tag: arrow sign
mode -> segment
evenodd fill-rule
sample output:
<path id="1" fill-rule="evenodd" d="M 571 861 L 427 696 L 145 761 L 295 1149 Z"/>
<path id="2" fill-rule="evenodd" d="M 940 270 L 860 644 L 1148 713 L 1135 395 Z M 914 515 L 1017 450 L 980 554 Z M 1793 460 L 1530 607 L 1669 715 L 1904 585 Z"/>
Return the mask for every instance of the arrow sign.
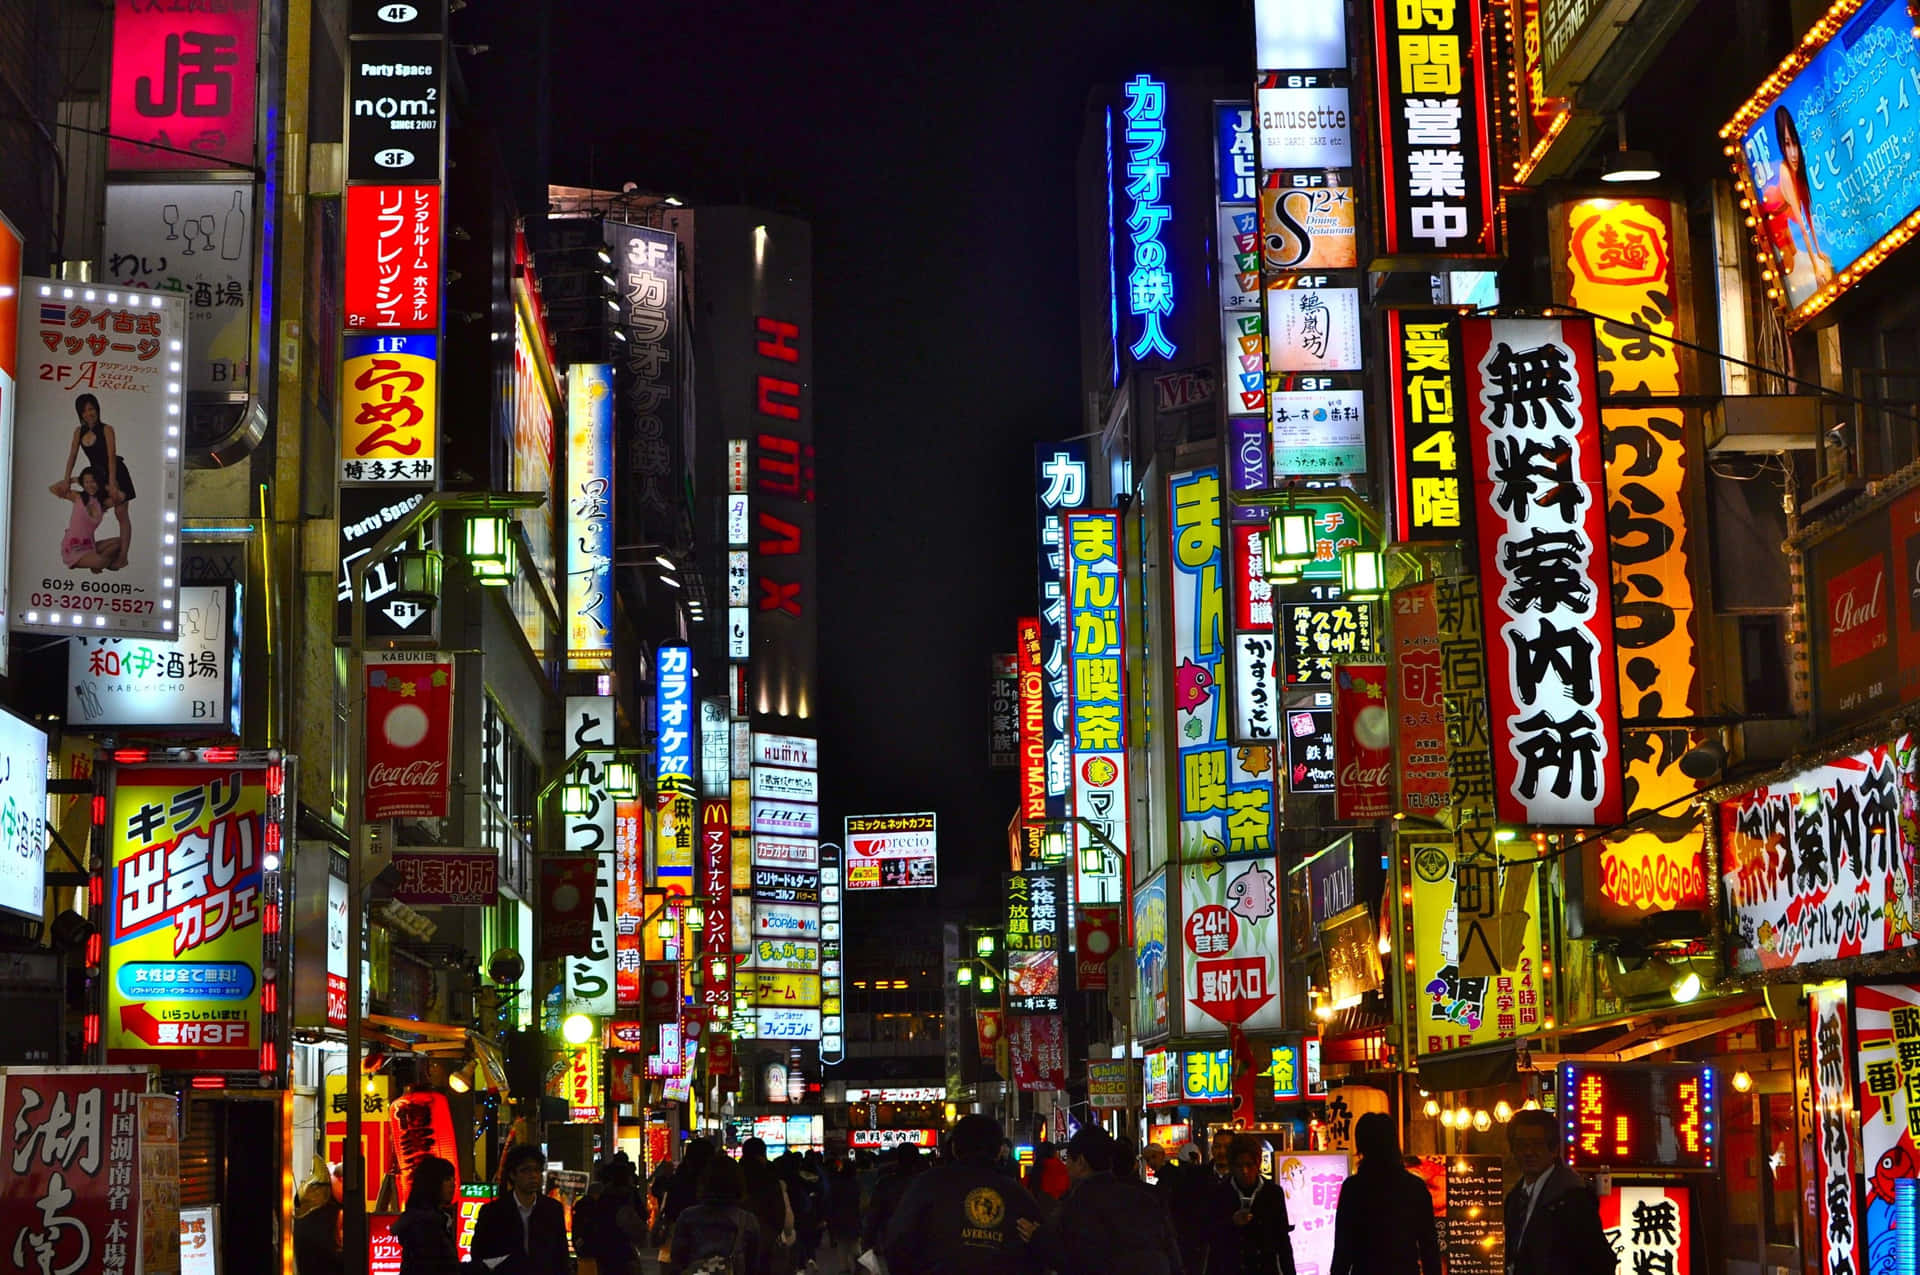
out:
<path id="1" fill-rule="evenodd" d="M 1260 956 L 1223 959 L 1203 959 L 1195 961 L 1192 1004 L 1223 1023 L 1230 1025 L 1241 1025 L 1275 996 L 1268 984 L 1266 959 Z"/>
<path id="2" fill-rule="evenodd" d="M 146 1045 L 158 1045 L 158 1022 L 145 1005 L 136 1003 L 120 1006 L 121 1029 Z"/>
<path id="3" fill-rule="evenodd" d="M 424 608 L 415 603 L 397 601 L 389 604 L 383 609 L 386 617 L 401 628 L 409 628 L 419 620 L 424 613 Z"/>

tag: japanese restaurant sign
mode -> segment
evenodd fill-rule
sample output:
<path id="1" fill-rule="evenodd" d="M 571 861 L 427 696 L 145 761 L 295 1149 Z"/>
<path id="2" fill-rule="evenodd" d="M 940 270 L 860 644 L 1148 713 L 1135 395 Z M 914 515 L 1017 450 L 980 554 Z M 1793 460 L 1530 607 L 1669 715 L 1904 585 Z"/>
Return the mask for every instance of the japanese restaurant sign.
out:
<path id="1" fill-rule="evenodd" d="M 348 335 L 342 338 L 343 388 L 341 402 L 340 480 L 345 483 L 374 482 L 432 483 L 437 473 L 439 336 L 430 332 L 401 335 Z"/>
<path id="2" fill-rule="evenodd" d="M 1005 874 L 1007 972 L 1007 1010 L 1016 1015 L 1059 1014 L 1061 1003 L 1061 968 L 1066 941 L 1066 922 L 1069 899 L 1064 872 L 1052 870 L 1028 870 Z"/>
<path id="3" fill-rule="evenodd" d="M 1121 516 L 1113 510 L 1071 513 L 1065 519 L 1068 596 L 1069 739 L 1073 764 L 1075 902 L 1118 904 L 1124 897 L 1128 840 L 1127 750 L 1124 590 L 1120 548 Z M 1088 869 L 1088 857 L 1096 859 L 1096 867 Z"/>
<path id="4" fill-rule="evenodd" d="M 141 1268 L 139 1254 L 143 1212 L 153 1204 L 143 1198 L 143 1182 L 135 1156 L 141 1101 L 150 1081 L 147 1069 L 131 1067 L 0 1068 L 0 1135 L 4 1141 L 9 1188 L 0 1197 L 0 1257 L 15 1256 L 9 1271 L 83 1273 L 87 1275 L 135 1275 Z"/>
<path id="5" fill-rule="evenodd" d="M 1914 947 L 1911 864 L 1915 849 L 1908 832 L 1920 810 L 1914 775 L 1914 737 L 1903 733 L 1891 742 L 1834 760 L 1720 803 L 1721 866 L 1728 958 L 1734 973 L 1749 974 Z"/>
<path id="6" fill-rule="evenodd" d="M 109 106 L 108 166 L 114 171 L 141 170 L 251 169 L 255 160 L 260 15 L 255 0 L 230 0 L 218 5 L 167 5 L 145 0 L 116 0 L 112 22 L 112 64 Z"/>
<path id="7" fill-rule="evenodd" d="M 1482 41 L 1482 7 L 1479 0 L 1452 0 L 1443 4 L 1374 0 L 1375 46 L 1380 60 L 1377 81 L 1385 220 L 1380 232 L 1388 256 L 1483 256 L 1490 253 L 1496 224 L 1493 173 L 1495 148 L 1489 123 L 1486 49 Z"/>
<path id="8" fill-rule="evenodd" d="M 1282 606 L 1281 665 L 1283 684 L 1288 691 L 1331 687 L 1335 663 L 1363 657 L 1372 651 L 1374 610 L 1372 603 L 1345 601 L 1288 603 Z"/>
<path id="9" fill-rule="evenodd" d="M 1472 457 L 1488 673 L 1488 701 L 1498 818 L 1522 825 L 1603 826 L 1621 823 L 1624 807 L 1602 445 L 1590 320 L 1469 319 L 1461 321 L 1472 432 Z"/>

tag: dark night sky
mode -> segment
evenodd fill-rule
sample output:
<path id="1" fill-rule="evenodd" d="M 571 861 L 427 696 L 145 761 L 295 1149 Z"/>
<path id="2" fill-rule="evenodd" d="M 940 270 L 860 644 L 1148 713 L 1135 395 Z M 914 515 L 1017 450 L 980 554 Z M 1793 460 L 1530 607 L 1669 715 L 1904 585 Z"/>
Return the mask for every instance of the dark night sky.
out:
<path id="1" fill-rule="evenodd" d="M 1149 69 L 1250 63 L 1251 20 L 1242 0 L 973 0 L 952 7 L 884 1 L 576 0 L 553 8 L 553 180 L 679 193 L 691 204 L 746 202 L 797 213 L 813 223 L 824 813 L 831 829 L 843 814 L 936 808 L 941 818 L 943 904 L 985 904 L 1005 863 L 1004 830 L 1016 800 L 1011 774 L 986 767 L 986 666 L 991 651 L 1012 649 L 1014 619 L 1034 609 L 1031 443 L 1079 432 L 1072 172 L 1085 93 L 1092 84 Z"/>

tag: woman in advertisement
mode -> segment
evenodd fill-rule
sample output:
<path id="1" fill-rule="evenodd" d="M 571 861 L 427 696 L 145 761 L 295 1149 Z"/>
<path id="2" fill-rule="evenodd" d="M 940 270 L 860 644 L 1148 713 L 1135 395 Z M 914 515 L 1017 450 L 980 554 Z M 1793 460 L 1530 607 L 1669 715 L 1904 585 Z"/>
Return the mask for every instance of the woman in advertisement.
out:
<path id="1" fill-rule="evenodd" d="M 1817 285 L 1823 287 L 1835 277 L 1831 260 L 1821 249 L 1814 223 L 1814 213 L 1805 155 L 1794 119 L 1785 104 L 1774 110 L 1773 122 L 1776 141 L 1779 149 L 1781 174 L 1776 188 L 1790 226 L 1798 227 L 1809 257 L 1809 263 Z M 1782 252 L 1784 272 L 1790 276 L 1795 266 L 1791 227 L 1778 239 Z"/>
<path id="2" fill-rule="evenodd" d="M 119 539 L 100 542 L 115 547 L 104 566 L 116 570 L 126 567 L 131 541 L 131 521 L 128 508 L 137 494 L 124 459 L 119 452 L 114 426 L 101 422 L 99 401 L 92 393 L 82 393 L 73 402 L 80 423 L 75 427 L 62 479 L 55 487 L 56 494 L 65 494 L 75 480 L 73 470 L 78 455 L 84 451 L 89 471 L 107 484 L 98 501 L 102 506 L 115 512 L 120 532 Z M 68 560 L 68 566 L 89 565 Z"/>
<path id="3" fill-rule="evenodd" d="M 72 509 L 70 520 L 61 542 L 61 559 L 67 568 L 86 568 L 95 574 L 126 565 L 120 540 L 96 538 L 96 531 L 106 512 L 96 470 L 89 466 L 78 478 L 51 485 L 50 490 L 54 496 L 70 502 Z"/>

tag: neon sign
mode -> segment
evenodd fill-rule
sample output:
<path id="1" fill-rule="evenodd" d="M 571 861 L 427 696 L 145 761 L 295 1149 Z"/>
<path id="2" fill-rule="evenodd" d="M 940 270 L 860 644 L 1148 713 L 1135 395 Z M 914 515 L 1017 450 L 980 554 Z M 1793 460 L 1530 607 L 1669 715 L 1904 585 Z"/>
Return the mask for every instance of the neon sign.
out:
<path id="1" fill-rule="evenodd" d="M 1177 351 L 1161 326 L 1174 306 L 1173 276 L 1161 232 L 1172 216 L 1163 188 L 1170 171 L 1163 156 L 1166 140 L 1166 88 L 1162 82 L 1141 74 L 1126 84 L 1125 135 L 1129 153 L 1125 188 L 1132 207 L 1127 223 L 1132 247 L 1132 265 L 1128 278 L 1128 310 L 1141 320 L 1140 334 L 1129 349 L 1136 361 L 1151 355 L 1171 359 Z"/>
<path id="2" fill-rule="evenodd" d="M 1613 1169 L 1711 1170 L 1716 1167 L 1715 1124 L 1717 1112 L 1712 1068 L 1704 1066 L 1589 1066 L 1569 1064 L 1562 1066 L 1562 1092 L 1567 1096 L 1561 1118 L 1567 1162 L 1576 1169 L 1605 1168 Z"/>

